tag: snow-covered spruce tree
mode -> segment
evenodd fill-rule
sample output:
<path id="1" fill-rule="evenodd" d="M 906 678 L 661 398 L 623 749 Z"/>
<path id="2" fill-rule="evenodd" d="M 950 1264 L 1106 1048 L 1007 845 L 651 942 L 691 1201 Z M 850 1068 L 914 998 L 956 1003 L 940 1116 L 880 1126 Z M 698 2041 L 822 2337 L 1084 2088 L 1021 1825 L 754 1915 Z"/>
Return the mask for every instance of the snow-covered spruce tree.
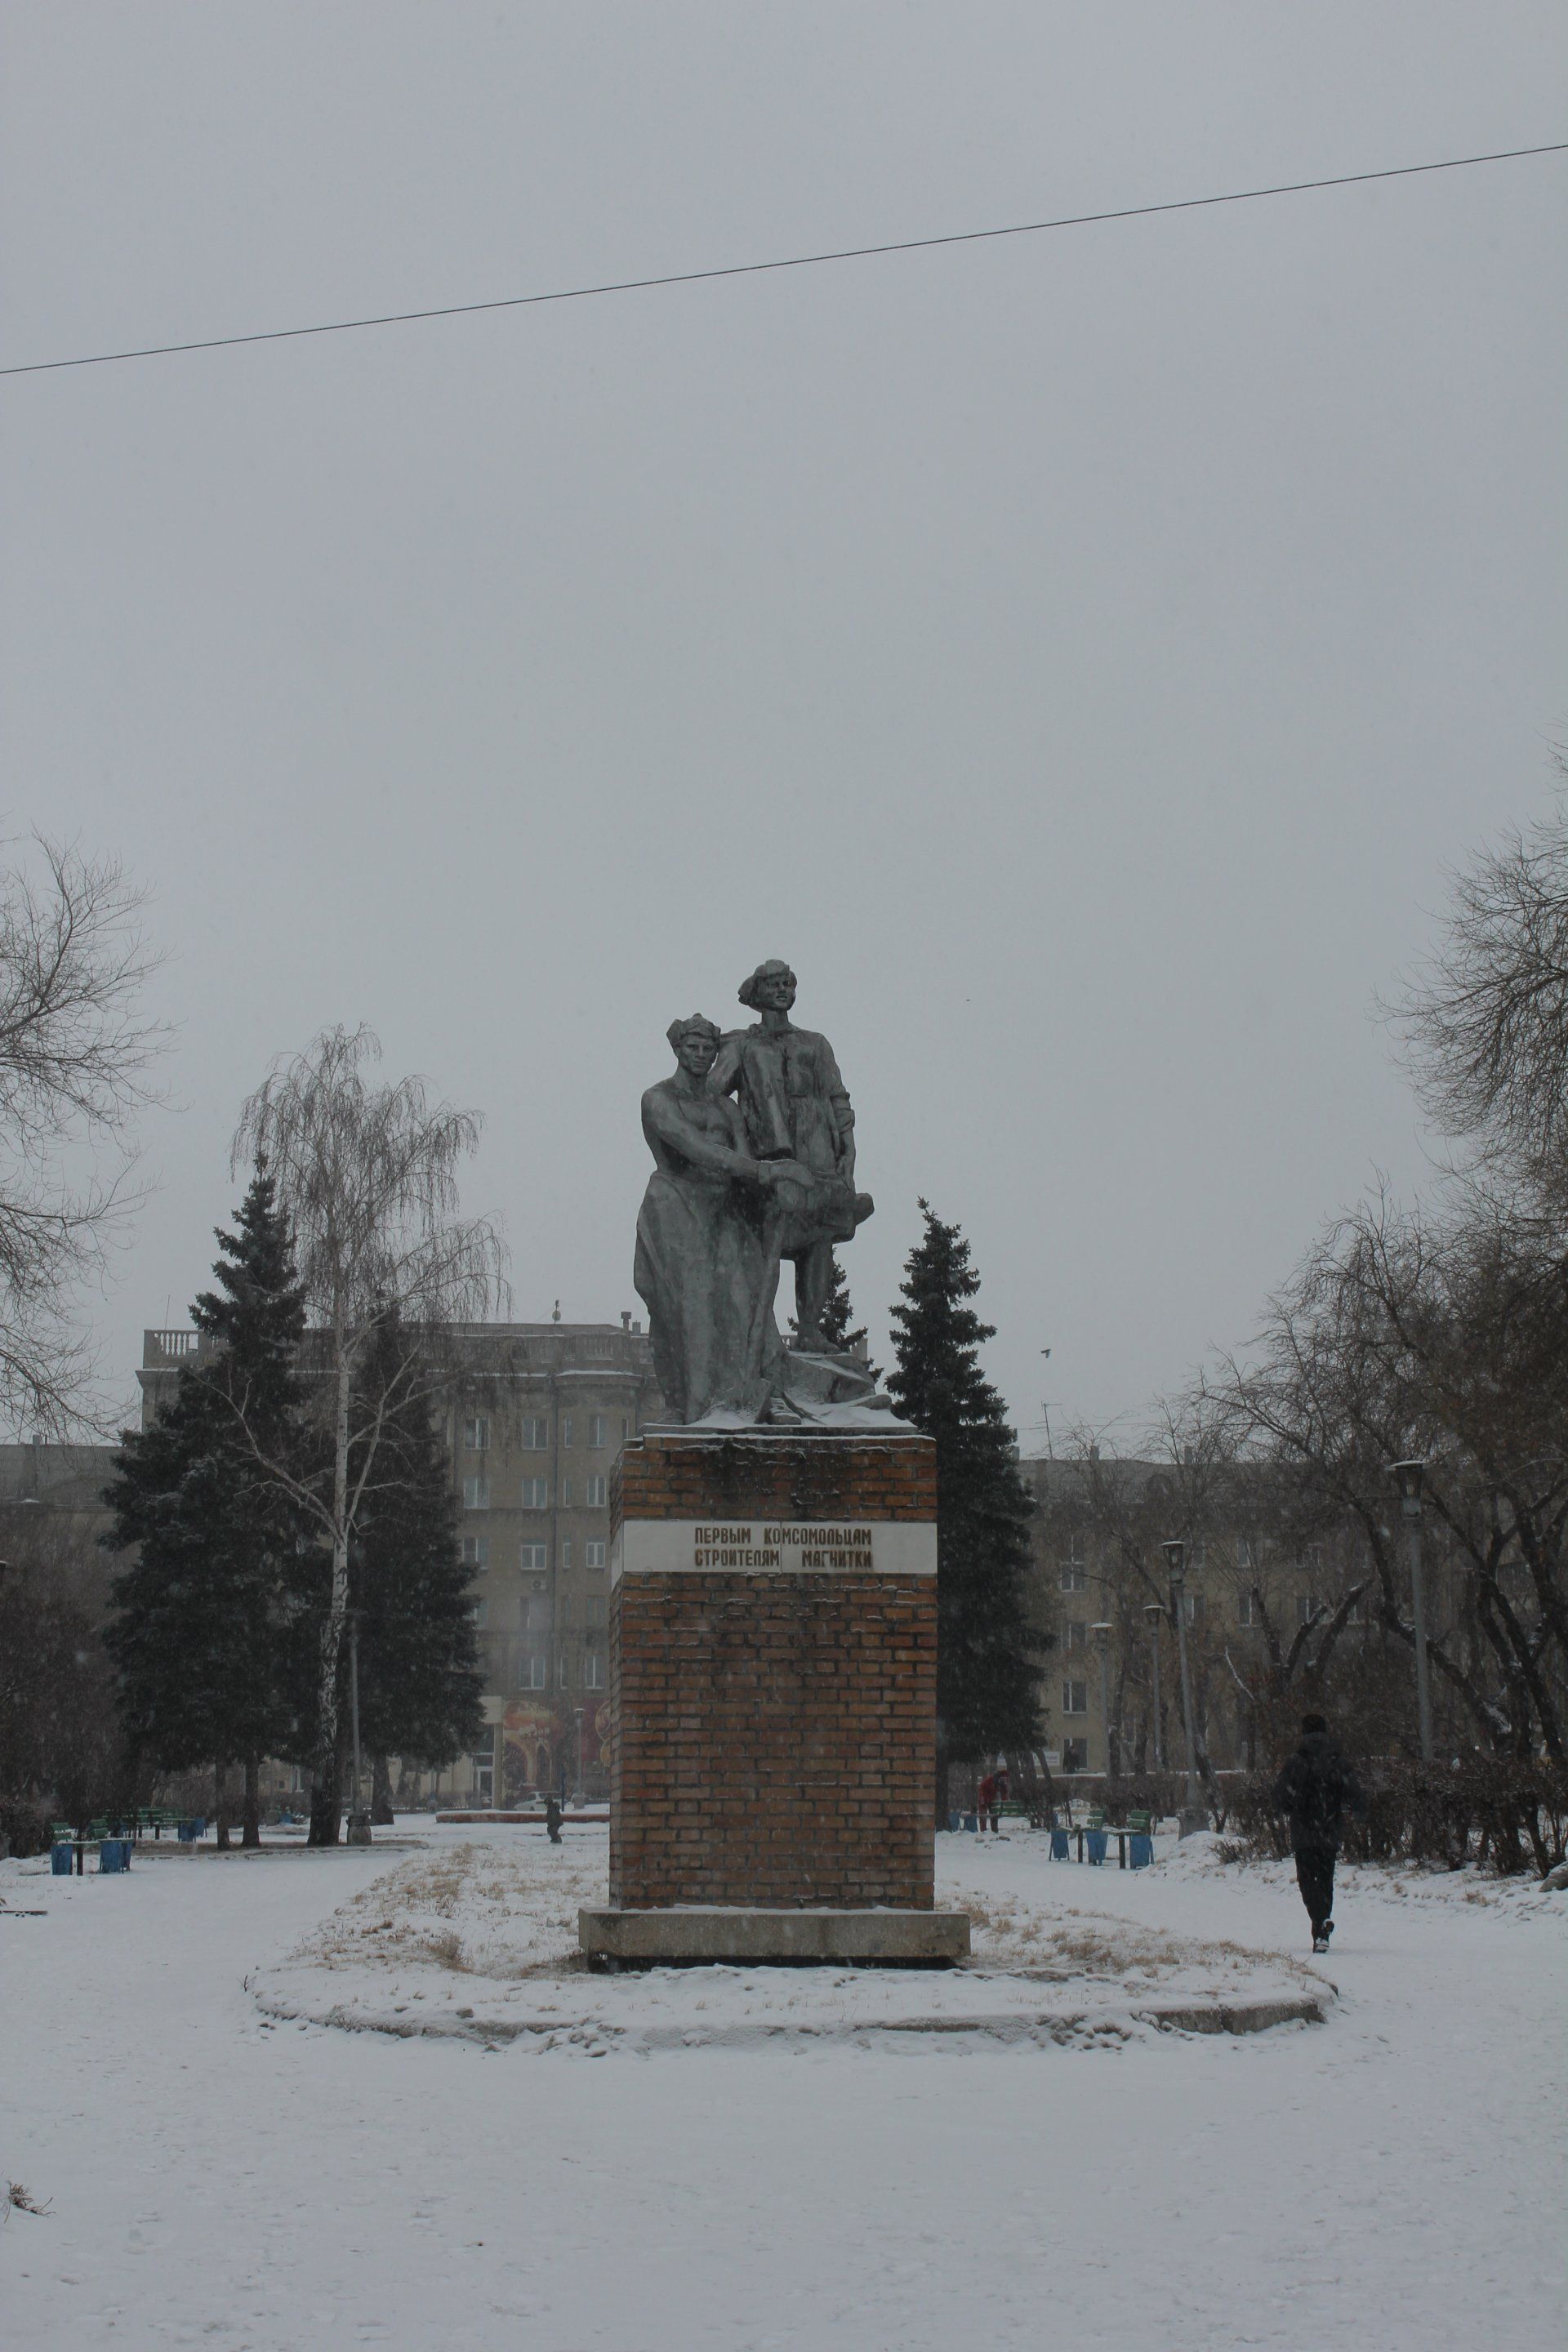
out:
<path id="1" fill-rule="evenodd" d="M 966 1303 L 981 1287 L 960 1228 L 942 1223 L 921 1200 L 925 1233 L 908 1258 L 900 1302 L 891 1308 L 896 1368 L 886 1384 L 902 1415 L 936 1442 L 939 1490 L 938 1566 L 938 1819 L 946 1819 L 948 1768 L 952 1761 L 1035 1746 L 1039 1740 L 1036 1657 L 1043 1643 L 1030 1622 L 1025 1587 L 1029 1557 L 1026 1529 L 1034 1507 L 1017 1470 L 1004 1402 L 980 1370 L 979 1347 L 994 1334 Z"/>
<path id="2" fill-rule="evenodd" d="M 219 1778 L 235 1762 L 245 1769 L 244 1843 L 259 1843 L 258 1777 L 260 1759 L 289 1742 L 282 1645 L 300 1523 L 290 1500 L 258 1471 L 248 1431 L 279 1455 L 297 1454 L 301 1439 L 298 1353 L 305 1316 L 284 1223 L 268 1172 L 258 1163 L 231 1234 L 217 1232 L 216 1288 L 198 1297 L 192 1315 L 205 1345 L 180 1367 L 174 1396 L 148 1430 L 125 1433 L 105 1500 L 114 1517 L 105 1544 L 136 1558 L 113 1586 L 114 1612 L 104 1636 L 117 1670 L 122 1716 L 134 1750 L 163 1771 L 213 1765 Z"/>
<path id="3" fill-rule="evenodd" d="M 835 1349 L 848 1351 L 867 1339 L 867 1328 L 854 1326 L 854 1310 L 847 1278 L 842 1264 L 835 1253 L 833 1263 L 833 1278 L 820 1320 L 822 1332 Z M 873 1378 L 879 1379 L 880 1375 L 875 1366 L 868 1368 Z M 798 1327 L 792 1317 L 789 1328 L 794 1332 Z"/>

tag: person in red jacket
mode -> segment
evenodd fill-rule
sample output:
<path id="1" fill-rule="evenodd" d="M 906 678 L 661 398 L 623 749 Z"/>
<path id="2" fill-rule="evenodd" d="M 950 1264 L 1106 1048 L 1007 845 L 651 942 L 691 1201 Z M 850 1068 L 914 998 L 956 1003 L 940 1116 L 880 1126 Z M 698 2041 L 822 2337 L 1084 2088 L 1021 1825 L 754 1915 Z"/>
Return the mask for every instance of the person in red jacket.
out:
<path id="1" fill-rule="evenodd" d="M 1008 1793 L 1008 1776 L 1005 1767 L 982 1778 L 977 1790 L 977 1807 L 979 1828 L 983 1832 L 988 1828 L 994 1833 L 999 1832 L 999 1811 Z"/>

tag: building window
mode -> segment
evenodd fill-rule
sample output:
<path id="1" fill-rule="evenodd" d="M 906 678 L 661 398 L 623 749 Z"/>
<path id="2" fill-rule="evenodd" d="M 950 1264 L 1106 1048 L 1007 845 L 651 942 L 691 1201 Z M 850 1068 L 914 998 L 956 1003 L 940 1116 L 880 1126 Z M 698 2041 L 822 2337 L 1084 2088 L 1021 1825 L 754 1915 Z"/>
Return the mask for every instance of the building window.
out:
<path id="1" fill-rule="evenodd" d="M 1238 1573 L 1250 1574 L 1256 1565 L 1254 1545 L 1248 1538 L 1237 1538 L 1236 1545 L 1236 1566 Z"/>
<path id="2" fill-rule="evenodd" d="M 569 1656 L 564 1650 L 558 1654 L 558 1686 L 563 1689 L 570 1688 Z"/>
<path id="3" fill-rule="evenodd" d="M 589 1336 L 584 1340 L 584 1350 L 587 1354 L 601 1356 L 612 1356 L 616 1350 L 613 1337 Z"/>
<path id="4" fill-rule="evenodd" d="M 488 1622 L 488 1601 L 483 1599 L 479 1599 L 470 1603 L 470 1612 L 473 1622 L 477 1628 L 483 1628 Z"/>
<path id="5" fill-rule="evenodd" d="M 547 1687 L 548 1675 L 548 1658 L 542 1653 L 531 1653 L 522 1659 L 519 1687 L 532 1690 L 542 1690 Z"/>
<path id="6" fill-rule="evenodd" d="M 482 1510 L 488 1508 L 489 1500 L 487 1478 L 481 1475 L 464 1476 L 462 1483 L 463 1507 L 467 1510 Z"/>
<path id="7" fill-rule="evenodd" d="M 560 1550 L 560 1568 L 564 1572 L 569 1572 L 573 1565 L 573 1547 L 571 1538 L 562 1540 Z"/>
<path id="8" fill-rule="evenodd" d="M 1087 1771 L 1088 1767 L 1088 1745 L 1086 1740 L 1074 1738 L 1064 1738 L 1061 1753 L 1061 1769 L 1064 1774 Z"/>
<path id="9" fill-rule="evenodd" d="M 1296 1601 L 1296 1614 L 1298 1626 L 1308 1626 L 1318 1612 L 1320 1603 L 1314 1595 L 1298 1595 Z"/>
<path id="10" fill-rule="evenodd" d="M 605 1686 L 602 1657 L 597 1652 L 590 1651 L 584 1654 L 584 1687 L 592 1690 L 599 1690 Z"/>
<path id="11" fill-rule="evenodd" d="M 629 1417 L 625 1416 L 621 1417 L 620 1430 L 621 1441 L 624 1445 L 628 1440 L 630 1433 L 630 1423 Z"/>
<path id="12" fill-rule="evenodd" d="M 563 1448 L 570 1448 L 574 1442 L 574 1420 L 572 1415 L 563 1415 L 561 1422 L 561 1442 Z"/>
<path id="13" fill-rule="evenodd" d="M 1062 1682 L 1062 1712 L 1068 1716 L 1086 1715 L 1088 1711 L 1088 1684 L 1084 1681 L 1068 1679 Z"/>
<path id="14" fill-rule="evenodd" d="M 605 1565 L 605 1542 L 598 1539 L 590 1539 L 585 1544 L 585 1567 L 590 1570 L 603 1570 Z"/>
<path id="15" fill-rule="evenodd" d="M 590 1475 L 584 1482 L 584 1506 L 589 1508 L 605 1508 L 607 1504 L 607 1480 L 604 1475 Z"/>
<path id="16" fill-rule="evenodd" d="M 520 1546 L 519 1565 L 522 1572 L 542 1573 L 548 1570 L 547 1546 L 542 1543 L 525 1543 Z"/>
<path id="17" fill-rule="evenodd" d="M 1237 1602 L 1237 1622 L 1243 1626 L 1252 1626 L 1257 1621 L 1255 1596 L 1251 1591 L 1240 1593 Z"/>
<path id="18" fill-rule="evenodd" d="M 520 1449 L 527 1451 L 545 1451 L 548 1446 L 548 1425 L 545 1419 L 535 1417 L 525 1417 L 521 1421 L 520 1436 Z"/>
<path id="19" fill-rule="evenodd" d="M 1206 1564 L 1206 1543 L 1200 1540 L 1190 1544 L 1187 1556 L 1187 1565 L 1190 1570 L 1202 1570 Z"/>
<path id="20" fill-rule="evenodd" d="M 1066 1648 L 1070 1651 L 1087 1648 L 1089 1636 L 1088 1623 L 1083 1621 L 1069 1621 L 1066 1627 Z"/>
<path id="21" fill-rule="evenodd" d="M 543 1510 L 548 1507 L 549 1489 L 546 1478 L 524 1477 L 521 1482 L 521 1507 L 526 1510 Z"/>
<path id="22" fill-rule="evenodd" d="M 605 1416 L 595 1414 L 590 1417 L 588 1444 L 591 1449 L 602 1449 L 606 1442 L 607 1422 Z"/>
<path id="23" fill-rule="evenodd" d="M 489 1422 L 488 1416 L 471 1416 L 465 1419 L 463 1441 L 466 1449 L 471 1451 L 486 1451 L 489 1444 Z"/>
<path id="24" fill-rule="evenodd" d="M 1184 1612 L 1187 1624 L 1194 1627 L 1203 1620 L 1205 1596 L 1188 1590 L 1184 1593 Z"/>
<path id="25" fill-rule="evenodd" d="M 1058 1588 L 1064 1592 L 1075 1592 L 1087 1590 L 1087 1570 L 1084 1563 L 1075 1557 L 1063 1561 L 1060 1565 Z"/>
<path id="26" fill-rule="evenodd" d="M 573 1507 L 573 1494 L 572 1482 L 569 1476 L 563 1476 L 560 1482 L 559 1493 L 560 1506 L 563 1510 Z"/>
<path id="27" fill-rule="evenodd" d="M 485 1535 L 461 1537 L 461 1556 L 463 1563 L 481 1572 L 489 1568 L 489 1538 Z"/>

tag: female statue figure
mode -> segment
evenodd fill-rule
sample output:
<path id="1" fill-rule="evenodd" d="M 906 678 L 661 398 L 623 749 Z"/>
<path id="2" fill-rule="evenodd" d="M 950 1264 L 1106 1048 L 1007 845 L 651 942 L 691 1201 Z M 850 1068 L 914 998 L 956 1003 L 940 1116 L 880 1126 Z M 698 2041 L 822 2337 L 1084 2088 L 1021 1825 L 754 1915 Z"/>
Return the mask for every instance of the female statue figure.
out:
<path id="1" fill-rule="evenodd" d="M 763 1414 L 779 1382 L 784 1355 L 773 1316 L 783 1213 L 775 1189 L 782 1180 L 807 1189 L 812 1173 L 790 1157 L 763 1160 L 752 1152 L 737 1107 L 708 1089 L 721 1036 L 716 1024 L 698 1015 L 672 1024 L 667 1034 L 679 1065 L 673 1076 L 649 1088 L 642 1097 L 642 1127 L 656 1163 L 638 1216 L 633 1282 L 647 1307 L 654 1363 L 670 1417 L 686 1424 L 721 1416 L 753 1422 Z"/>

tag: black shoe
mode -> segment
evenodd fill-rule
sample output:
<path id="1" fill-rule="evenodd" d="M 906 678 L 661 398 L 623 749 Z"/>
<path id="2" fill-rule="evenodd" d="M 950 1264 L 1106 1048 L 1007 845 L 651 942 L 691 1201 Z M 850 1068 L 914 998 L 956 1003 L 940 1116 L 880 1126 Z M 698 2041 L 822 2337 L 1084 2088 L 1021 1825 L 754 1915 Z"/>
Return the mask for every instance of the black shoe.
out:
<path id="1" fill-rule="evenodd" d="M 1329 1941 L 1326 1934 L 1315 1932 L 1312 1940 L 1312 1950 L 1315 1955 L 1326 1954 L 1329 1949 Z"/>
<path id="2" fill-rule="evenodd" d="M 1329 1940 L 1334 1933 L 1334 1922 L 1330 1919 L 1323 1922 L 1321 1926 L 1321 1932 L 1326 1948 Z"/>

